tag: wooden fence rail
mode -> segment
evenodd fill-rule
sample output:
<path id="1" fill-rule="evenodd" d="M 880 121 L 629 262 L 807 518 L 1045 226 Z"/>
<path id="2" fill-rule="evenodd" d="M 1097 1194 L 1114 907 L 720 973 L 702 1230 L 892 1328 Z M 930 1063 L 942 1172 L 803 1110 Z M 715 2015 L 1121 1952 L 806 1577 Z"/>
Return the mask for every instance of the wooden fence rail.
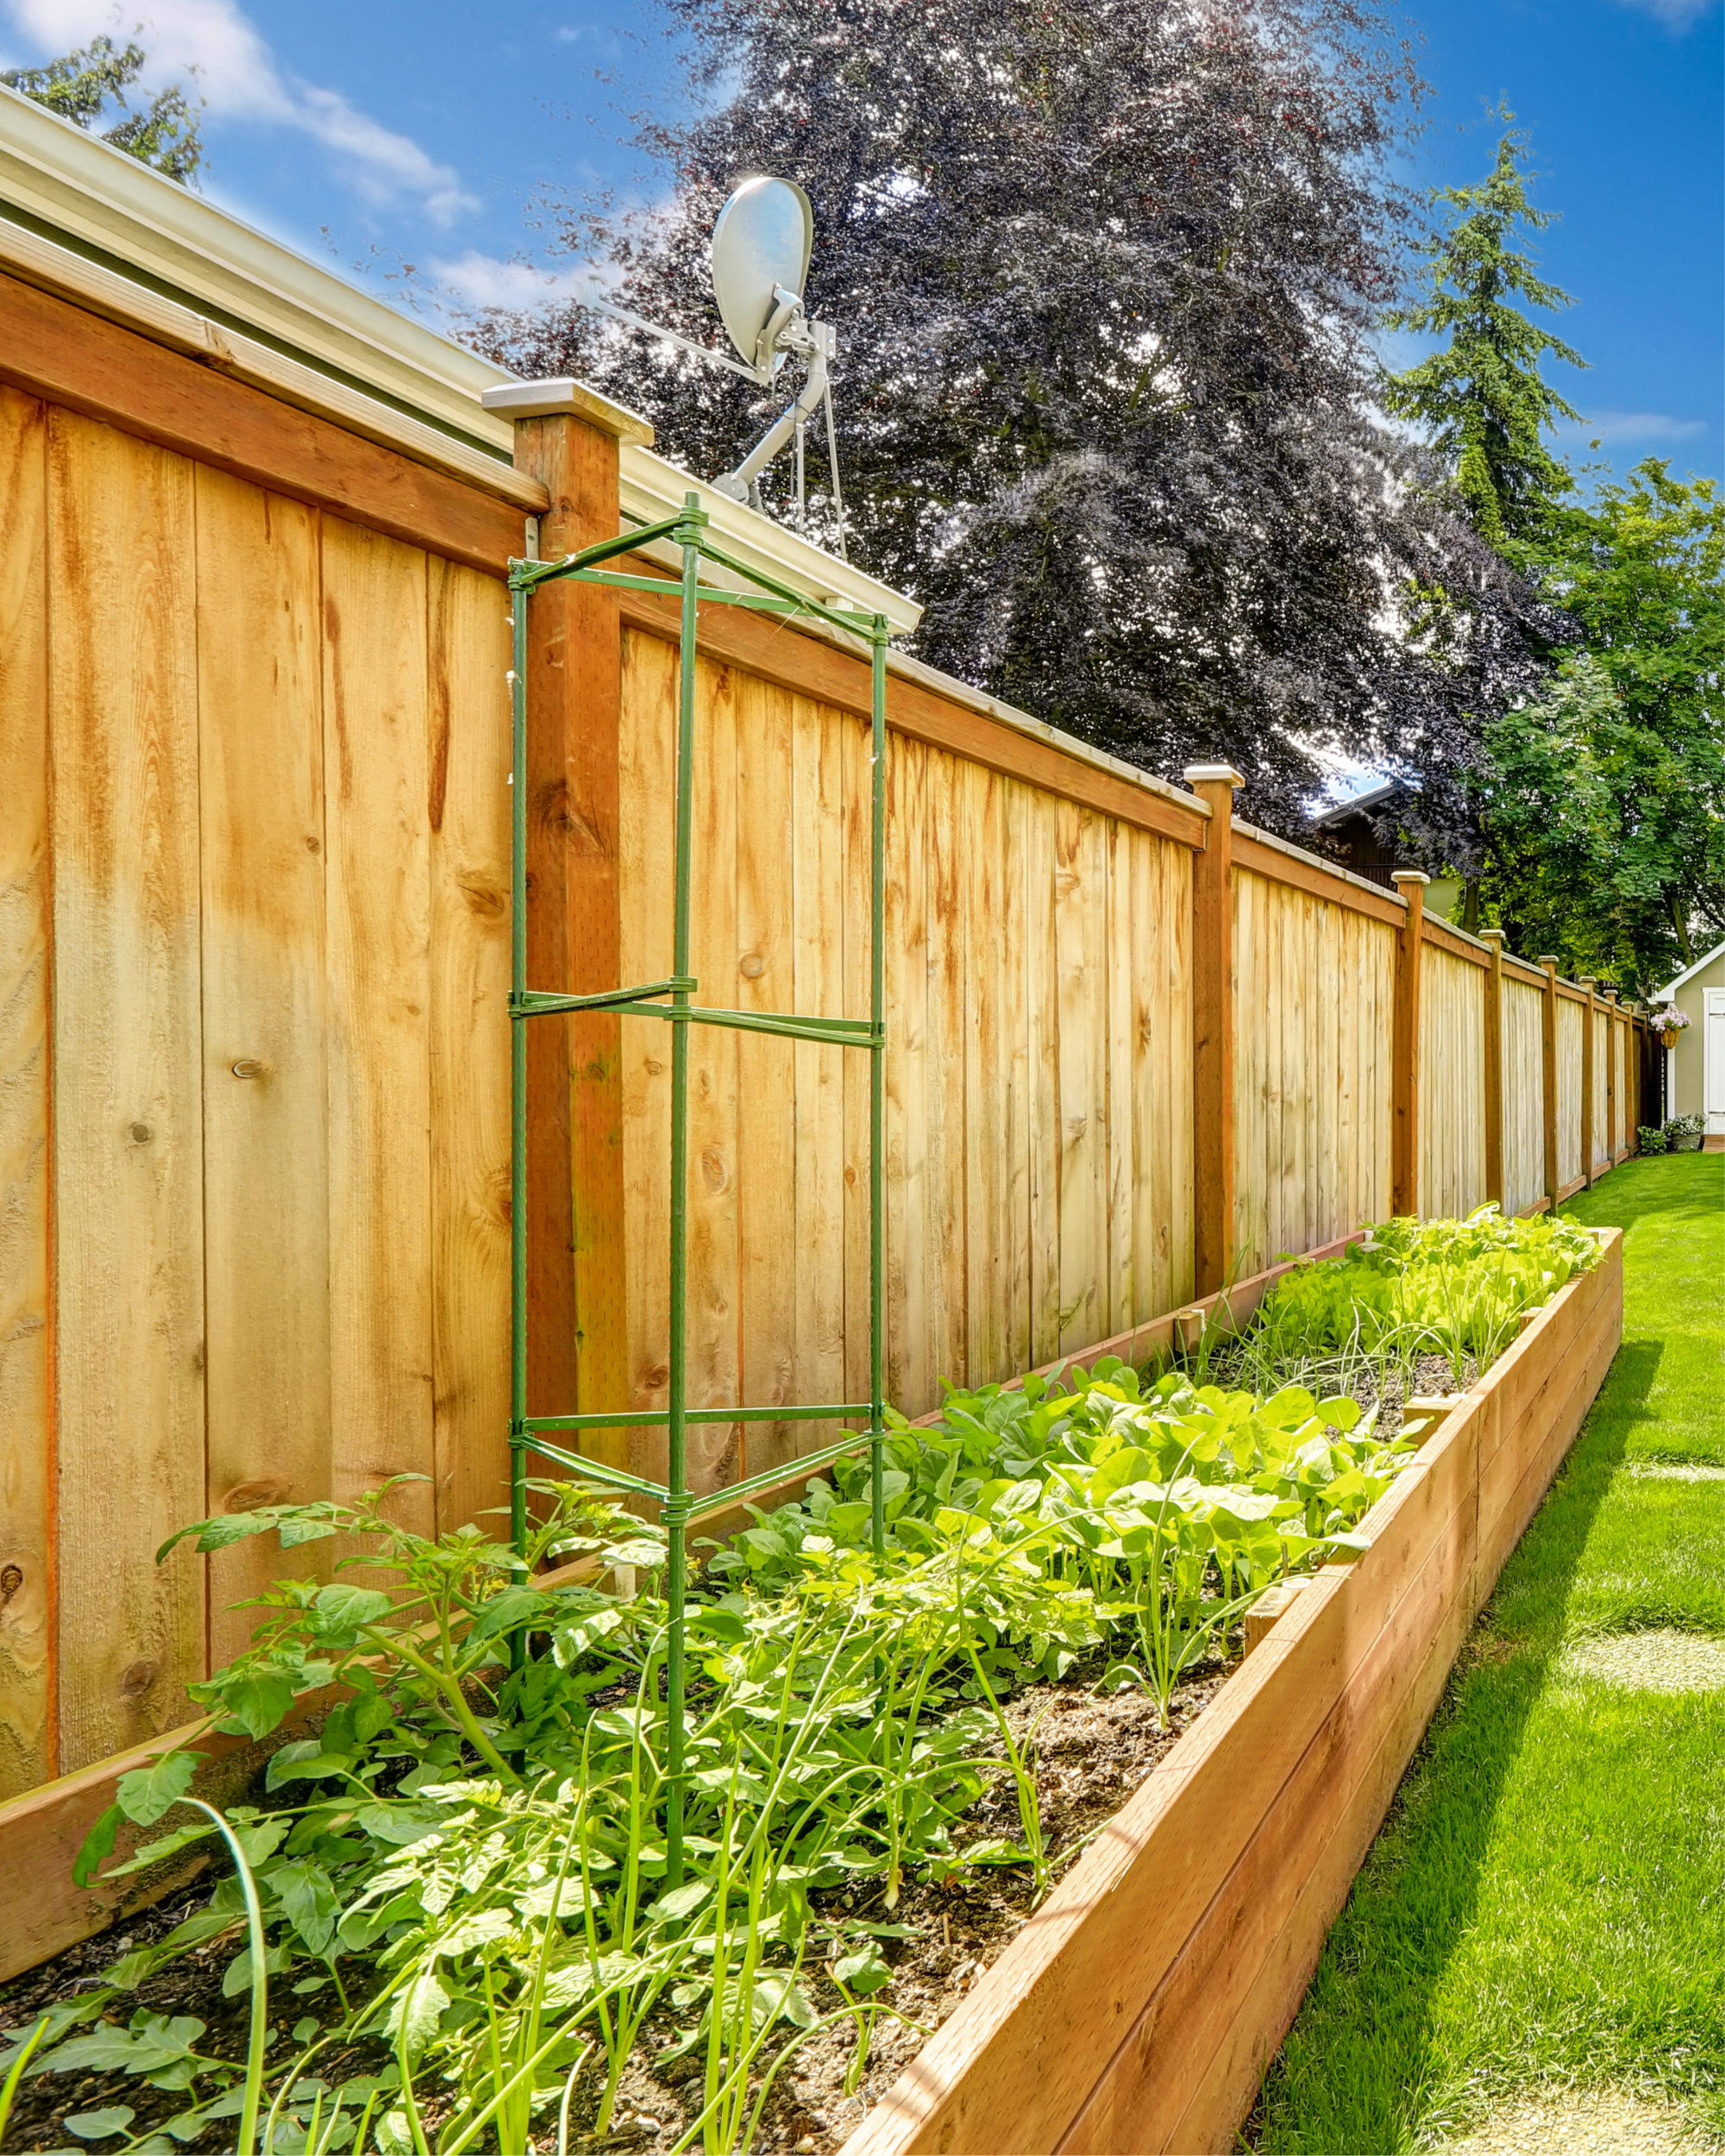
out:
<path id="1" fill-rule="evenodd" d="M 342 385 L 325 411 L 188 357 L 185 324 L 104 268 L 98 338 L 63 261 L 46 283 L 0 283 L 0 1795 L 140 1744 L 185 1718 L 185 1686 L 245 1636 L 229 1606 L 281 1562 L 260 1547 L 154 1565 L 159 1541 L 198 1513 L 360 1489 L 402 1471 L 404 1517 L 443 1529 L 499 1501 L 506 1466 L 508 775 L 505 563 L 536 504 L 548 553 L 618 530 L 624 484 L 681 488 L 628 417 L 567 388 L 517 421 L 518 472 L 426 447 L 427 432 Z M 1095 1344 L 1386 1213 L 1553 1203 L 1622 1156 L 1637 1123 L 1640 1019 L 1426 915 L 1421 877 L 1383 890 L 1232 818 L 1233 773 L 1195 767 L 1189 793 L 1145 777 L 912 661 L 894 660 L 889 683 L 888 1244 L 891 1395 L 906 1410 Z M 700 623 L 698 977 L 711 1000 L 816 1012 L 866 1008 L 867 668 L 837 642 L 718 607 Z M 867 1079 L 835 1050 L 700 1028 L 693 1112 L 692 1405 L 858 1396 L 866 1345 Z M 536 609 L 530 776 L 535 987 L 598 990 L 668 970 L 674 618 L 654 596 L 572 593 Z M 535 1033 L 531 1412 L 660 1405 L 666 1381 L 666 1094 L 662 1028 L 611 1018 Z M 827 1432 L 792 1423 L 706 1430 L 705 1480 L 794 1460 Z"/>

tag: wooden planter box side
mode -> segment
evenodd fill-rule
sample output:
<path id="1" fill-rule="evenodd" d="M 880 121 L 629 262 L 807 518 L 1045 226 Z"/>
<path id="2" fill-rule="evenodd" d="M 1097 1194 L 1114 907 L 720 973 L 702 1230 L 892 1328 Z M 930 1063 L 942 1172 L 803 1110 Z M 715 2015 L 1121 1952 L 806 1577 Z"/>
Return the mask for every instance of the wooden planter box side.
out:
<path id="1" fill-rule="evenodd" d="M 1227 2150 L 1302 1996 L 1326 1934 L 1382 1820 L 1478 1608 L 1578 1428 L 1621 1333 L 1621 1238 L 1613 1232 L 1599 1267 L 1568 1285 L 1435 1431 L 1364 1523 L 1371 1545 L 1352 1565 L 1325 1568 L 1283 1617 L 850 2140 L 842 2156 L 1034 2156 L 1035 2152 Z"/>

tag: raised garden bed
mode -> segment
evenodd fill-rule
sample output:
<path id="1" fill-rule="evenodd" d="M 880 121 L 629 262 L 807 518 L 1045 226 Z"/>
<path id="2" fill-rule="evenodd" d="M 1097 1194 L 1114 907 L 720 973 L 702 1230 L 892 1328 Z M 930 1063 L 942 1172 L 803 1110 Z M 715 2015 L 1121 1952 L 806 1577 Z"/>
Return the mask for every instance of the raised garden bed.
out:
<path id="1" fill-rule="evenodd" d="M 1299 1996 L 1322 1938 L 1432 1707 L 1463 1632 L 1562 1456 L 1616 1345 L 1622 1302 L 1615 1238 L 1597 1266 L 1570 1283 L 1449 1413 L 1424 1404 L 1441 1421 L 1364 1522 L 1368 1545 L 1355 1563 L 1312 1575 L 1267 1631 L 1258 1613 L 1257 1651 L 1226 1683 L 1214 1656 L 1179 1686 L 1172 1733 L 1149 1744 L 1129 1714 L 1088 1711 L 1089 1672 L 1080 1665 L 1045 1690 L 1077 1739 L 1134 1795 L 1112 1813 L 1097 1774 L 1063 1827 L 1051 1813 L 1051 1853 L 1081 1828 L 1097 1838 L 1039 1907 L 1030 1893 L 976 1894 L 974 1870 L 960 1882 L 950 1926 L 925 1884 L 907 1881 L 904 1907 L 876 1912 L 957 1934 L 933 1953 L 925 1937 L 894 1948 L 894 2002 L 925 2022 L 938 2020 L 968 1981 L 971 1990 L 845 2146 L 845 2156 L 883 2150 L 1226 2147 Z M 832 2146 L 854 2098 L 800 2129 L 794 2103 L 762 2120 L 761 2148 Z M 62 1865 L 74 1818 L 98 1807 L 100 1776 L 61 1797 L 56 1851 Z M 980 1831 L 1010 1833 L 1013 1801 L 1000 1781 L 976 1808 L 1002 1812 Z M 1012 1711 L 1020 1739 L 1042 1701 L 1021 1692 Z M 1189 1347 L 1201 1313 L 1159 1321 Z M 1253 1282 L 1233 1297 L 1237 1316 L 1255 1299 Z M 878 2059 L 861 2093 L 871 2094 L 882 2078 Z"/>
<path id="2" fill-rule="evenodd" d="M 1573 1440 L 1622 1338 L 1622 1233 L 1610 1230 L 1600 1265 L 1567 1284 L 1440 1421 L 1361 1528 L 1371 1545 L 1353 1564 L 1325 1568 L 1295 1594 L 1270 1633 L 844 2146 L 843 2156 L 1012 2156 L 1018 2152 L 1228 2151 L 1266 2066 L 1292 2019 L 1332 1922 L 1433 1710 L 1463 1638 Z"/>

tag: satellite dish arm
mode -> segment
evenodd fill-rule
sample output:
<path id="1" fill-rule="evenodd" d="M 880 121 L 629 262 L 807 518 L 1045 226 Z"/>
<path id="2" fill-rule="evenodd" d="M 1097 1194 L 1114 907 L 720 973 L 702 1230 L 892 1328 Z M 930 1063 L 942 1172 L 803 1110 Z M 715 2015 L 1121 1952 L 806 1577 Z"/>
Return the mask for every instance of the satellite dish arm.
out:
<path id="1" fill-rule="evenodd" d="M 808 367 L 804 384 L 794 399 L 737 466 L 714 482 L 717 490 L 738 501 L 749 499 L 751 483 L 819 409 L 830 394 L 830 365 L 837 342 L 831 327 L 823 323 L 798 322 L 790 335 L 783 336 L 783 345 L 804 348 Z"/>
<path id="2" fill-rule="evenodd" d="M 601 313 L 680 348 L 704 360 L 716 364 L 761 385 L 770 382 L 770 373 L 759 367 L 751 367 L 710 348 L 701 346 L 672 330 L 605 300 L 589 295 L 581 298 L 577 304 Z"/>

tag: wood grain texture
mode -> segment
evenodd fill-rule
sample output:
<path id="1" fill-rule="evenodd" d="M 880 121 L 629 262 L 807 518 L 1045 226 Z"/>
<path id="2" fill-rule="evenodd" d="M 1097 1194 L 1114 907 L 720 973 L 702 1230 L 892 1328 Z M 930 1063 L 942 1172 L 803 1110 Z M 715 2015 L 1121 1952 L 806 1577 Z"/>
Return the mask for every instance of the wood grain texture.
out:
<path id="1" fill-rule="evenodd" d="M 1539 988 L 1504 973 L 1501 1040 L 1503 1117 L 1503 1207 L 1507 1213 L 1521 1213 L 1545 1193 L 1545 1071 L 1543 1038 L 1544 996 Z"/>
<path id="2" fill-rule="evenodd" d="M 969 959 L 966 912 L 963 893 L 963 768 L 951 755 L 931 750 L 927 762 L 925 834 L 926 975 L 925 1087 L 925 1319 L 933 1400 L 942 1380 L 963 1385 L 969 1376 L 967 1315 L 968 1234 L 965 1184 L 968 1161 L 965 1036 Z"/>
<path id="3" fill-rule="evenodd" d="M 1484 1185 L 1487 1199 L 1502 1207 L 1505 1204 L 1504 982 L 1502 965 L 1502 931 L 1486 931 L 1490 962 L 1484 993 Z"/>
<path id="4" fill-rule="evenodd" d="M 343 1434 L 336 1461 L 336 1495 L 348 1499 L 398 1474 L 425 1478 L 397 1490 L 395 1514 L 420 1533 L 435 1531 L 434 1362 L 430 1181 L 430 754 L 426 670 L 427 563 L 424 555 L 353 525 L 326 518 L 322 548 L 330 1258 L 331 1425 Z"/>
<path id="5" fill-rule="evenodd" d="M 746 1169 L 739 1156 L 740 1034 L 718 1027 L 691 1026 L 689 1044 L 688 1200 L 688 1401 L 694 1407 L 742 1405 L 742 1273 L 740 1182 Z M 691 954 L 698 1003 L 728 1006 L 737 981 L 738 738 L 747 676 L 703 661 L 698 670 L 696 771 Z M 733 1423 L 697 1426 L 687 1433 L 689 1487 L 701 1492 L 740 1476 L 744 1434 Z"/>
<path id="6" fill-rule="evenodd" d="M 1074 1352 L 1111 1330 L 1103 1313 L 1107 1280 L 1106 1063 L 1100 1055 L 1105 1022 L 1107 891 L 1095 820 L 1070 804 L 1059 803 L 1055 819 L 1054 904 L 1058 1013 L 1059 1189 L 1059 1287 L 1057 1352 Z"/>
<path id="7" fill-rule="evenodd" d="M 1460 1218 L 1486 1200 L 1485 997 L 1490 975 L 1428 938 L 1425 943 L 1420 1024 L 1420 1210 L 1426 1218 Z"/>
<path id="8" fill-rule="evenodd" d="M 847 2143 L 843 2156 L 908 2156 L 908 2152 L 1227 2150 L 1268 2060 L 1289 2024 L 1324 1936 L 1440 1692 L 1451 1660 L 1503 1553 L 1476 1535 L 1484 1445 L 1543 1488 L 1574 1433 L 1577 1390 L 1598 1382 L 1616 1319 L 1614 1236 L 1602 1267 L 1562 1290 L 1493 1371 L 1429 1434 L 1415 1461 L 1363 1523 L 1371 1545 L 1352 1567 L 1330 1567 L 1314 1579 L 1176 1750 L 1152 1774 Z M 1565 1392 L 1554 1403 L 1541 1387 L 1554 1376 Z"/>
<path id="9" fill-rule="evenodd" d="M 1244 870 L 1235 870 L 1238 1038 L 1236 1239 L 1240 1264 L 1256 1270 L 1283 1250 L 1304 1251 L 1383 1213 L 1389 1206 L 1389 1036 L 1396 931 L 1386 924 Z"/>
<path id="10" fill-rule="evenodd" d="M 51 295 L 0 273 L 0 378 L 56 405 L 101 420 L 140 438 L 411 543 L 497 573 L 524 547 L 522 510 L 367 440 Z"/>
<path id="11" fill-rule="evenodd" d="M 620 966 L 626 981 L 643 983 L 670 976 L 673 955 L 674 816 L 677 674 L 675 652 L 658 638 L 624 631 L 622 647 L 619 806 Z M 626 1297 L 629 1313 L 630 1406 L 663 1409 L 668 1399 L 669 1319 L 668 1303 L 670 1038 L 667 1022 L 639 1018 L 624 1023 L 622 1032 Z M 658 1481 L 666 1476 L 666 1445 L 663 1432 L 637 1430 L 630 1446 L 633 1470 Z"/>
<path id="12" fill-rule="evenodd" d="M 439 1532 L 476 1520 L 494 1533 L 503 1523 L 484 1514 L 508 1501 L 510 1112 L 509 969 L 510 809 L 508 776 L 510 630 L 502 591 L 492 578 L 434 558 L 428 564 L 429 827 L 430 906 L 430 1100 L 433 1447 Z"/>
<path id="13" fill-rule="evenodd" d="M 898 743 L 888 762 L 888 871 L 885 897 L 887 1000 L 890 1013 L 886 1080 L 886 1224 L 887 1389 L 896 1403 L 933 1398 L 934 1387 L 926 1305 L 927 1239 L 927 993 L 928 968 L 925 828 L 929 752 L 919 745 Z"/>
<path id="14" fill-rule="evenodd" d="M 1233 894 L 1232 784 L 1213 780 L 1201 788 L 1212 812 L 1207 841 L 1193 868 L 1193 1144 L 1195 1274 L 1196 1292 L 1206 1294 L 1222 1284 L 1233 1269 L 1237 1232 L 1237 1042 L 1241 1002 L 1237 980 L 1240 946 Z"/>
<path id="15" fill-rule="evenodd" d="M 745 1032 L 737 1036 L 740 1400 L 752 1407 L 794 1403 L 796 1396 L 798 1044 Z M 777 688 L 737 674 L 735 949 L 727 972 L 716 973 L 704 1000 L 746 1010 L 789 1012 L 795 1005 L 794 772 L 794 699 Z M 739 1455 L 752 1475 L 795 1457 L 799 1425 L 766 1422 L 742 1427 Z"/>
<path id="16" fill-rule="evenodd" d="M 540 589 L 529 605 L 530 754 L 535 818 L 533 910 L 541 916 L 560 908 L 561 921 L 534 920 L 530 985 L 584 994 L 623 986 L 620 877 L 621 619 L 615 593 L 591 585 L 563 581 Z M 539 1020 L 530 1026 L 530 1079 L 537 1121 L 551 1087 L 567 1086 L 568 1161 L 554 1164 L 562 1138 L 555 1118 L 544 1125 L 543 1177 L 548 1186 L 534 1231 L 530 1290 L 544 1360 L 530 1372 L 530 1396 L 563 1411 L 602 1412 L 626 1407 L 630 1388 L 626 1276 L 621 1020 L 607 1013 Z M 524 421 L 517 428 L 516 463 L 545 484 L 551 498 L 539 533 L 542 555 L 554 559 L 613 536 L 618 525 L 618 442 L 608 434 L 569 415 Z M 582 1443 L 595 1457 L 625 1464 L 630 1441 L 619 1431 L 593 1432 Z M 555 1351 L 570 1326 L 573 1367 Z"/>
<path id="17" fill-rule="evenodd" d="M 1377 887 L 1330 871 L 1313 858 L 1288 852 L 1251 835 L 1244 827 L 1235 826 L 1231 849 L 1236 866 L 1249 869 L 1270 881 L 1298 890 L 1394 928 L 1400 926 L 1406 910 L 1398 899 Z"/>
<path id="18" fill-rule="evenodd" d="M 1422 1159 L 1419 1116 L 1422 1106 L 1420 1062 L 1422 1031 L 1421 1005 L 1423 981 L 1422 943 L 1424 877 L 1398 874 L 1396 881 L 1407 901 L 1407 914 L 1397 933 L 1391 1038 L 1392 1131 L 1391 1208 L 1397 1216 L 1415 1214 L 1421 1210 L 1420 1171 Z"/>
<path id="19" fill-rule="evenodd" d="M 205 1600 L 200 1563 L 185 1549 L 158 1570 L 154 1551 L 168 1533 L 204 1510 L 204 1345 L 197 680 L 191 581 L 196 555 L 192 468 L 182 459 L 78 417 L 56 413 L 49 429 L 49 564 L 53 587 L 78 598 L 53 613 L 50 651 L 54 906 L 53 1000 L 57 1032 L 78 1051 L 55 1060 L 53 1117 L 55 1200 L 56 1390 L 61 1432 L 58 1504 L 60 1764 L 64 1771 L 147 1737 L 184 1718 L 185 1682 L 204 1673 Z"/>
<path id="20" fill-rule="evenodd" d="M 850 880 L 846 857 L 846 749 L 862 732 L 854 718 L 830 724 L 822 708 L 800 696 L 791 699 L 791 833 L 787 863 L 791 877 L 791 1007 L 802 1016 L 867 1016 L 867 853 L 860 884 Z M 794 1212 L 791 1238 L 794 1277 L 791 1399 L 806 1402 L 867 1398 L 867 1375 L 858 1393 L 846 1389 L 846 1091 L 851 1064 L 866 1096 L 869 1057 L 863 1050 L 798 1042 L 793 1051 L 792 1095 L 794 1140 Z M 787 1426 L 792 1455 L 837 1441 L 842 1425 L 801 1423 Z M 852 942 L 864 946 L 859 1007 L 847 1002 L 847 975 Z M 867 1291 L 865 1249 L 860 1291 L 866 1368 Z"/>
<path id="21" fill-rule="evenodd" d="M 1057 796 L 1193 847 L 1201 844 L 1205 823 L 1201 810 L 1182 797 L 1144 786 L 989 714 L 944 698 L 920 682 L 888 673 L 888 726 L 899 737 L 981 764 Z M 733 663 L 764 680 L 866 719 L 873 708 L 869 665 L 819 636 L 787 633 L 779 622 L 742 608 L 713 605 L 702 611 L 702 647 L 718 661 Z M 629 626 L 674 641 L 679 630 L 675 603 L 633 591 L 621 595 L 623 618 Z M 632 565 L 656 575 L 663 571 L 630 557 Z"/>
<path id="22" fill-rule="evenodd" d="M 319 537 L 317 512 L 216 470 L 196 469 L 196 611 L 202 880 L 201 934 L 207 1352 L 207 1511 L 215 1514 L 329 1495 L 332 1480 L 329 1360 L 329 1194 L 326 1144 L 323 749 L 319 655 Z M 279 1551 L 261 1538 L 235 1545 L 208 1561 L 211 1663 L 226 1663 L 248 1643 L 259 1614 L 237 1608 L 281 1570 Z"/>
<path id="23" fill-rule="evenodd" d="M 33 400 L 3 388 L 0 394 L 0 1798 L 23 1791 L 57 1771 L 53 1661 L 57 1438 L 54 1411 L 50 1287 L 52 1058 L 50 985 L 52 914 L 48 731 L 47 411 Z"/>
<path id="24" fill-rule="evenodd" d="M 1584 1175 L 1582 1137 L 1584 1006 L 1559 994 L 1556 1012 L 1557 1082 L 1556 1089 L 1559 1188 L 1571 1188 Z"/>

